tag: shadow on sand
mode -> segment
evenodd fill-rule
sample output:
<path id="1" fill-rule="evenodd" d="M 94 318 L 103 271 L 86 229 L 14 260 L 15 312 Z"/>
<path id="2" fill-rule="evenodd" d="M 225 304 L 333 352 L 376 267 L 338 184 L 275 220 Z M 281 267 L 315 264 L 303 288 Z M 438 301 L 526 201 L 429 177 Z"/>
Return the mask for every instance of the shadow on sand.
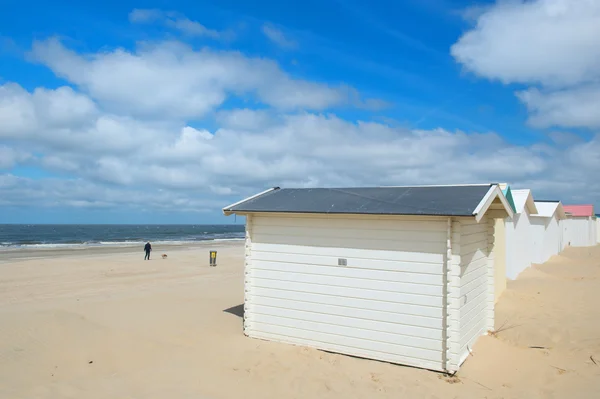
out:
<path id="1" fill-rule="evenodd" d="M 242 318 L 243 318 L 244 314 L 244 305 L 242 304 L 235 306 L 224 310 L 223 312 L 229 313 L 239 317 Z"/>

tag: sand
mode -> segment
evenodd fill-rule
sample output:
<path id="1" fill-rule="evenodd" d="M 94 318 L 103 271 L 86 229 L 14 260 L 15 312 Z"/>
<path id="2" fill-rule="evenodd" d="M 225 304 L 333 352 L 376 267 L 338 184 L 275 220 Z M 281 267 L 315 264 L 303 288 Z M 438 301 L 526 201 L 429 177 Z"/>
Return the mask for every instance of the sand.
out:
<path id="1" fill-rule="evenodd" d="M 242 334 L 241 306 L 243 299 L 243 243 L 225 243 L 183 248 L 155 248 L 153 260 L 144 262 L 141 250 L 113 250 L 0 253 L 0 397 L 13 399 L 52 398 L 193 398 L 197 399 L 238 398 L 587 398 L 600 397 L 600 247 L 589 249 L 570 249 L 545 264 L 528 269 L 516 281 L 510 281 L 497 306 L 496 334 L 480 338 L 459 373 L 452 378 L 434 372 L 316 351 L 311 349 L 250 339 Z M 218 267 L 208 268 L 208 249 L 218 249 Z M 156 255 L 168 253 L 166 261 Z"/>

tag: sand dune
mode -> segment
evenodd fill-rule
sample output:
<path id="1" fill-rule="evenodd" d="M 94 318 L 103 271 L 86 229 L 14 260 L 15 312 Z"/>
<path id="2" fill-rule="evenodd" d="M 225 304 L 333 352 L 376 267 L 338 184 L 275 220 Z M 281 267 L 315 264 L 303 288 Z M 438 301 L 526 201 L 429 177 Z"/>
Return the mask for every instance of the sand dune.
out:
<path id="1" fill-rule="evenodd" d="M 456 377 L 447 377 L 433 372 L 326 353 L 310 349 L 250 339 L 243 336 L 240 314 L 243 297 L 243 244 L 219 244 L 219 267 L 208 268 L 208 246 L 169 250 L 169 258 L 144 262 L 142 252 L 49 253 L 42 259 L 8 259 L 6 253 L 0 267 L 0 398 L 50 398 L 358 398 L 389 397 L 448 398 L 593 398 L 600 390 L 600 248 L 570 249 L 546 263 L 527 270 L 515 281 L 511 281 L 497 306 L 497 335 L 480 338 L 472 354 Z"/>

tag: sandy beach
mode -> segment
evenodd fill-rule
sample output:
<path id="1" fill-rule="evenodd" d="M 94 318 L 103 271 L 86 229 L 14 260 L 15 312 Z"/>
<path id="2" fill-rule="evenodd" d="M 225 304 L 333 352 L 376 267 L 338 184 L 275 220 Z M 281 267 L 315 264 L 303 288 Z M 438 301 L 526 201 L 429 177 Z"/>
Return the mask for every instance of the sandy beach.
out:
<path id="1" fill-rule="evenodd" d="M 516 281 L 510 281 L 497 306 L 496 333 L 479 339 L 457 376 L 451 377 L 429 371 L 321 352 L 316 350 L 245 338 L 242 332 L 243 272 L 243 242 L 220 242 L 181 247 L 154 248 L 152 261 L 144 261 L 141 248 L 44 251 L 13 251 L 0 253 L 0 398 L 68 398 L 324 398 L 593 398 L 600 392 L 600 268 L 600 248 L 570 248 L 546 263 L 526 270 Z M 208 250 L 218 249 L 218 267 L 208 267 Z M 169 254 L 167 259 L 159 258 L 162 252 Z"/>

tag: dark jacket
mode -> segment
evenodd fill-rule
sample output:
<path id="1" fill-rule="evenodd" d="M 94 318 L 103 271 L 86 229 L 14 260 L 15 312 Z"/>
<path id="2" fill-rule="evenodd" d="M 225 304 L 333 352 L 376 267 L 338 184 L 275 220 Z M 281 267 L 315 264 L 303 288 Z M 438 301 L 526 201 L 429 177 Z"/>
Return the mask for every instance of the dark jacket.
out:
<path id="1" fill-rule="evenodd" d="M 145 252 L 149 252 L 153 249 L 152 248 L 150 243 L 146 243 L 144 248 Z"/>

